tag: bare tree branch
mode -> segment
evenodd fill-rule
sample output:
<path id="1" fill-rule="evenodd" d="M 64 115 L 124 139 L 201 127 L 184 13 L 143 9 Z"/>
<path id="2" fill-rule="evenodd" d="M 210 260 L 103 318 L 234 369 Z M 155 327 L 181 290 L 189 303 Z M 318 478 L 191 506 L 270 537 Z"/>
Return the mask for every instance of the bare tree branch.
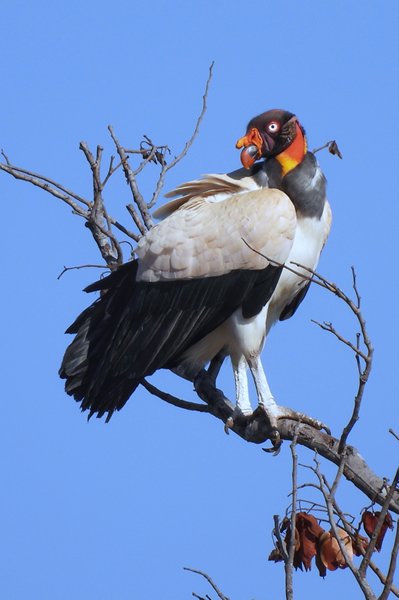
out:
<path id="1" fill-rule="evenodd" d="M 289 560 L 289 556 L 286 544 L 281 535 L 281 526 L 278 514 L 273 516 L 274 523 L 273 534 L 276 539 L 276 543 L 277 549 L 285 565 L 286 565 Z"/>
<path id="2" fill-rule="evenodd" d="M 341 462 L 333 486 L 331 487 L 327 485 L 326 478 L 322 474 L 320 470 L 320 466 L 316 458 L 314 459 L 316 466 L 314 470 L 319 480 L 320 489 L 324 497 L 332 531 L 347 565 L 351 571 L 355 578 L 366 599 L 367 600 L 377 600 L 377 599 L 365 577 L 365 573 L 362 573 L 360 568 L 358 569 L 354 564 L 348 552 L 345 544 L 339 534 L 337 526 L 335 521 L 333 504 L 335 497 L 335 490 L 337 489 L 339 481 L 344 471 L 344 464 L 346 460 L 345 452 L 341 456 Z"/>
<path id="3" fill-rule="evenodd" d="M 151 229 L 153 222 L 148 211 L 147 205 L 138 187 L 135 174 L 129 163 L 129 157 L 124 148 L 120 143 L 116 136 L 112 126 L 109 124 L 108 129 L 116 148 L 121 161 L 122 166 L 126 179 L 128 183 L 134 200 L 139 209 L 141 215 L 146 229 Z M 141 227 L 140 228 L 141 233 L 144 234 L 146 230 Z M 139 222 L 135 220 L 136 225 L 139 226 Z M 132 205 L 129 205 L 132 210 Z M 131 210 L 128 211 L 132 214 Z"/>
<path id="4" fill-rule="evenodd" d="M 94 201 L 91 202 L 50 178 L 16 166 L 12 165 L 6 154 L 2 151 L 6 164 L 0 163 L 0 169 L 11 175 L 16 179 L 24 181 L 38 187 L 64 202 L 72 208 L 73 213 L 85 219 L 90 230 L 92 230 L 93 236 L 104 260 L 111 265 L 116 262 L 121 263 L 123 259 L 119 243 L 111 229 L 111 224 L 132 239 L 137 242 L 140 236 L 131 231 L 107 214 L 101 195 L 104 186 L 99 179 L 99 173 L 102 150 L 99 145 L 97 149 L 97 156 L 96 160 L 85 142 L 81 142 L 80 146 L 90 165 L 94 181 L 93 188 Z"/>
<path id="5" fill-rule="evenodd" d="M 375 595 L 366 579 L 365 574 L 360 574 L 358 569 L 351 559 L 352 552 L 358 556 L 366 554 L 367 540 L 359 534 L 360 523 L 357 529 L 354 524 L 355 517 L 345 514 L 338 505 L 335 496 L 340 484 L 344 470 L 347 449 L 341 456 L 341 461 L 332 485 L 328 483 L 327 479 L 321 471 L 317 455 L 313 458 L 315 466 L 303 464 L 301 466 L 312 471 L 318 480 L 318 484 L 308 482 L 298 486 L 296 491 L 306 488 L 316 489 L 323 496 L 324 504 L 320 504 L 315 501 L 296 497 L 295 504 L 301 512 L 312 515 L 316 512 L 327 514 L 328 519 L 318 516 L 319 521 L 323 521 L 327 523 L 333 533 L 340 551 L 345 560 L 345 564 L 350 567 L 357 580 L 361 580 L 361 588 L 366 598 L 375 599 Z M 399 598 L 399 589 L 392 583 L 394 574 L 399 543 L 399 532 L 397 531 L 391 557 L 390 570 L 387 576 L 370 560 L 369 566 L 377 576 L 385 589 L 389 589 L 395 596 Z M 339 554 L 335 554 L 337 562 L 334 566 L 334 555 L 336 551 L 324 535 L 319 535 L 319 543 L 316 547 L 319 564 L 327 567 L 326 560 L 331 568 L 343 567 Z M 278 561 L 279 556 L 286 563 L 287 557 L 284 544 L 281 551 L 278 539 L 276 543 L 278 551 L 275 557 L 273 551 L 268 560 Z M 296 550 L 300 556 L 305 551 L 303 539 L 298 535 L 298 546 Z M 279 518 L 275 514 L 273 534 L 277 539 L 276 530 L 279 532 Z M 284 520 L 287 521 L 294 505 L 290 503 Z M 349 537 L 342 536 L 342 531 L 346 532 Z M 327 549 L 323 551 L 323 546 L 327 542 Z M 301 504 L 309 504 L 304 509 Z M 340 529 L 338 529 L 338 522 L 341 522 Z M 380 531 L 376 526 L 378 536 Z"/>
<path id="6" fill-rule="evenodd" d="M 396 532 L 394 544 L 391 555 L 391 558 L 388 572 L 384 588 L 378 600 L 386 600 L 388 597 L 391 590 L 397 596 L 399 596 L 399 593 L 395 593 L 392 586 L 393 578 L 395 573 L 398 553 L 399 549 L 399 522 L 397 522 L 396 528 Z M 370 560 L 369 563 L 370 566 Z"/>
<path id="7" fill-rule="evenodd" d="M 270 438 L 271 430 L 270 425 L 265 414 L 262 410 L 257 410 L 251 415 L 238 418 L 234 413 L 234 406 L 231 401 L 227 399 L 221 390 L 217 389 L 205 372 L 201 372 L 194 382 L 195 389 L 200 398 L 209 405 L 211 414 L 226 423 L 230 418 L 233 423 L 230 429 L 245 440 L 253 443 L 262 444 Z M 383 504 L 385 500 L 385 481 L 371 470 L 357 449 L 352 446 L 347 446 L 347 453 L 343 475 L 375 503 Z M 341 453 L 339 449 L 339 440 L 308 425 L 301 423 L 298 432 L 297 444 L 316 451 L 321 456 L 337 465 L 341 463 Z M 278 427 L 281 438 L 290 441 L 294 439 L 297 422 L 284 418 L 279 420 Z M 399 514 L 399 493 L 395 493 L 390 505 L 390 510 Z"/>
<path id="8" fill-rule="evenodd" d="M 27 170 L 8 164 L 0 163 L 0 169 L 11 175 L 16 179 L 28 182 L 35 186 L 40 188 L 61 200 L 70 206 L 77 215 L 88 218 L 88 211 L 79 206 L 76 201 L 81 202 L 90 208 L 92 204 L 74 193 L 70 192 L 62 186 L 49 178 L 35 174 Z"/>
<path id="9" fill-rule="evenodd" d="M 359 347 L 359 333 L 356 337 L 356 344 L 354 344 L 339 334 L 332 324 L 326 322 L 323 324 L 312 320 L 323 329 L 334 334 L 337 339 L 352 349 L 355 355 L 359 378 L 358 389 L 354 401 L 354 405 L 352 413 L 347 425 L 344 428 L 341 435 L 339 446 L 339 452 L 342 453 L 344 449 L 349 435 L 359 418 L 360 408 L 366 384 L 371 373 L 373 356 L 374 350 L 366 328 L 366 323 L 360 309 L 361 299 L 358 291 L 355 270 L 351 267 L 353 280 L 352 285 L 356 298 L 356 303 L 335 284 L 329 281 L 324 277 L 315 271 L 299 263 L 293 262 L 288 265 L 279 263 L 261 253 L 249 245 L 243 237 L 243 242 L 252 250 L 257 254 L 263 257 L 272 264 L 283 268 L 306 280 L 319 286 L 334 294 L 348 306 L 354 315 L 360 327 L 363 343 L 367 352 L 361 351 Z M 359 358 L 362 358 L 364 362 L 364 368 L 360 366 Z M 296 269 L 289 265 L 295 265 Z"/>
<path id="10" fill-rule="evenodd" d="M 166 173 L 185 157 L 193 143 L 199 132 L 199 129 L 207 109 L 207 101 L 209 89 L 213 74 L 214 61 L 210 64 L 208 78 L 205 86 L 205 90 L 203 95 L 202 108 L 192 135 L 185 145 L 182 151 L 168 164 L 164 164 L 161 170 L 157 184 L 151 200 L 148 205 L 148 208 L 152 208 L 155 204 L 164 185 Z"/>
<path id="11" fill-rule="evenodd" d="M 285 586 L 286 600 L 293 600 L 294 596 L 293 585 L 293 571 L 295 548 L 296 513 L 297 497 L 298 484 L 297 481 L 297 475 L 298 457 L 296 451 L 296 446 L 298 438 L 298 434 L 299 424 L 297 424 L 294 438 L 290 446 L 292 461 L 292 508 L 290 522 L 290 532 L 291 532 L 288 549 L 288 557 L 285 563 Z"/>
<path id="12" fill-rule="evenodd" d="M 392 435 L 399 441 L 399 435 L 391 428 L 390 427 L 389 432 Z"/>
<path id="13" fill-rule="evenodd" d="M 399 548 L 399 531 L 398 526 L 388 572 L 386 576 L 370 560 L 388 508 L 399 515 L 399 469 L 391 486 L 387 489 L 386 480 L 375 475 L 355 448 L 347 445 L 348 438 L 359 417 L 363 395 L 372 367 L 373 349 L 361 310 L 361 297 L 358 290 L 355 270 L 352 266 L 353 300 L 335 284 L 301 264 L 294 263 L 282 265 L 264 257 L 271 263 L 284 268 L 334 294 L 347 305 L 356 318 L 359 329 L 354 341 L 348 339 L 337 330 L 331 322 L 315 323 L 322 329 L 331 333 L 354 353 L 359 381 L 351 415 L 339 439 L 306 424 L 286 418 L 279 419 L 278 428 L 281 439 L 291 440 L 292 468 L 292 501 L 290 517 L 291 537 L 289 543 L 282 539 L 277 515 L 274 530 L 278 548 L 285 564 L 286 598 L 293 599 L 293 564 L 295 549 L 295 531 L 298 499 L 297 492 L 301 487 L 314 487 L 323 493 L 326 508 L 310 500 L 311 510 L 325 510 L 340 549 L 366 598 L 375 600 L 375 596 L 366 580 L 368 566 L 375 572 L 384 586 L 379 600 L 385 600 L 391 592 L 399 597 L 399 590 L 392 584 Z M 103 149 L 99 144 L 93 152 L 83 140 L 80 147 L 91 170 L 93 197 L 89 200 L 75 193 L 52 179 L 12 165 L 6 154 L 2 152 L 5 162 L 0 164 L 0 170 L 42 189 L 67 204 L 74 213 L 85 220 L 106 264 L 65 267 L 59 277 L 69 270 L 86 267 L 112 268 L 123 262 L 122 243 L 115 235 L 116 230 L 136 242 L 154 225 L 149 212 L 158 199 L 168 172 L 184 158 L 195 140 L 206 111 L 209 88 L 213 73 L 213 62 L 210 66 L 202 101 L 202 107 L 193 132 L 180 153 L 168 162 L 170 151 L 167 145 L 158 146 L 146 135 L 138 149 L 128 149 L 120 143 L 112 127 L 108 127 L 119 161 L 115 164 L 115 157 L 111 156 L 104 175 L 102 171 Z M 209 413 L 224 423 L 226 432 L 232 431 L 247 441 L 259 444 L 271 439 L 272 429 L 264 412 L 258 409 L 250 416 L 236 416 L 233 404 L 215 384 L 224 357 L 222 353 L 212 361 L 207 371 L 203 370 L 193 381 L 195 391 L 204 404 L 184 400 L 159 389 L 143 379 L 142 385 L 151 394 L 174 406 L 187 410 Z M 334 518 L 338 516 L 349 535 L 353 535 L 355 528 L 349 517 L 339 510 L 335 497 L 343 475 L 374 502 L 382 506 L 379 519 L 359 569 L 353 563 L 340 536 Z M 123 170 L 133 200 L 126 207 L 137 229 L 137 233 L 129 229 L 109 215 L 104 200 L 104 188 L 114 173 Z M 332 487 L 321 472 L 317 460 L 315 470 L 320 484 L 306 484 L 298 487 L 297 476 L 298 457 L 296 451 L 297 444 L 311 449 L 338 467 Z M 151 162 L 158 167 L 155 188 L 150 201 L 146 201 L 139 188 L 138 177 Z M 228 600 L 205 572 L 185 568 L 204 577 L 222 600 Z M 332 140 L 314 153 L 324 148 L 342 158 L 336 142 Z M 205 599 L 193 592 L 195 598 Z M 391 429 L 391 434 L 399 438 Z"/>
<path id="14" fill-rule="evenodd" d="M 220 600 L 228 600 L 230 599 L 221 592 L 221 591 L 210 577 L 209 575 L 208 575 L 204 572 L 196 569 L 185 567 L 184 566 L 184 570 L 198 574 L 205 578 L 207 581 L 211 586 L 218 596 Z"/>
<path id="15" fill-rule="evenodd" d="M 349 435 L 359 418 L 360 408 L 364 392 L 372 367 L 372 363 L 374 350 L 366 328 L 366 323 L 360 310 L 361 298 L 358 290 L 355 270 L 352 265 L 353 288 L 358 302 L 355 305 L 351 300 L 349 306 L 357 319 L 359 324 L 364 345 L 367 351 L 367 355 L 362 355 L 365 365 L 362 370 L 358 359 L 360 355 L 357 350 L 356 357 L 359 375 L 359 380 L 358 389 L 354 401 L 354 405 L 352 414 L 348 423 L 343 430 L 340 441 L 339 449 L 342 453 Z M 359 335 L 357 338 L 357 347 L 359 342 Z"/>
<path id="16" fill-rule="evenodd" d="M 62 185 L 49 177 L 38 174 L 23 168 L 12 165 L 9 159 L 2 149 L 1 154 L 6 159 L 6 164 L 0 163 L 0 169 L 11 175 L 15 178 L 27 181 L 51 193 L 50 189 L 46 189 L 46 184 L 51 187 L 57 189 L 70 199 L 74 198 L 78 202 L 84 204 L 87 208 L 91 208 L 91 202 Z M 65 199 L 62 197 L 56 196 L 63 200 Z M 37 183 L 33 182 L 37 179 Z"/>
<path id="17" fill-rule="evenodd" d="M 103 188 L 101 180 L 101 163 L 103 148 L 98 144 L 96 151 L 96 158 L 91 152 L 86 142 L 82 141 L 79 147 L 83 152 L 90 166 L 92 172 L 93 192 L 93 201 L 91 210 L 89 213 L 86 225 L 90 229 L 102 256 L 108 265 L 123 264 L 123 254 L 119 243 L 112 231 L 111 222 L 107 214 L 102 196 Z"/>
<path id="18" fill-rule="evenodd" d="M 342 523 L 345 530 L 352 538 L 357 532 L 352 524 L 347 521 L 346 517 L 343 512 L 338 505 L 336 500 L 334 497 L 333 503 L 334 511 L 338 514 L 339 518 Z M 381 583 L 385 586 L 387 582 L 387 578 L 378 566 L 374 562 L 370 560 L 369 563 L 369 567 L 379 579 Z M 395 596 L 399 598 L 399 589 L 391 581 L 390 586 L 390 590 Z M 365 555 L 366 551 L 361 545 L 358 545 L 359 552 Z M 395 540 L 395 546 L 396 544 L 396 538 Z"/>
<path id="19" fill-rule="evenodd" d="M 341 342 L 350 348 L 358 356 L 362 358 L 366 361 L 368 357 L 360 350 L 358 346 L 354 344 L 347 339 L 341 334 L 337 331 L 331 322 L 325 322 L 321 323 L 316 320 L 312 319 L 310 321 L 317 325 L 323 330 L 331 333 Z"/>

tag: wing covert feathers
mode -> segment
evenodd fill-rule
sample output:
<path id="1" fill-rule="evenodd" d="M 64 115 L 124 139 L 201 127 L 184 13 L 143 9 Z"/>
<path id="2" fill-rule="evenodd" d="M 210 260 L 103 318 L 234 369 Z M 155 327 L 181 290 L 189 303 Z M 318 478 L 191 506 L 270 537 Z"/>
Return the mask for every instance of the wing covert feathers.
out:
<path id="1" fill-rule="evenodd" d="M 247 177 L 238 180 L 233 178 L 226 174 L 205 174 L 202 179 L 195 180 L 182 184 L 165 194 L 165 198 L 173 198 L 180 195 L 180 197 L 165 204 L 156 210 L 152 215 L 158 219 L 162 219 L 181 207 L 188 202 L 196 198 L 208 198 L 217 197 L 216 200 L 220 200 L 237 193 L 254 190 L 259 188 L 253 178 Z"/>
<path id="2" fill-rule="evenodd" d="M 295 233 L 296 221 L 295 210 L 287 195 L 276 189 L 263 188 L 251 192 L 236 194 L 221 202 L 210 202 L 195 198 L 187 202 L 165 220 L 156 225 L 140 240 L 137 250 L 139 261 L 138 280 L 151 282 L 217 276 L 241 269 L 257 270 L 265 268 L 268 262 L 261 254 L 279 263 L 284 263 L 288 256 Z"/>

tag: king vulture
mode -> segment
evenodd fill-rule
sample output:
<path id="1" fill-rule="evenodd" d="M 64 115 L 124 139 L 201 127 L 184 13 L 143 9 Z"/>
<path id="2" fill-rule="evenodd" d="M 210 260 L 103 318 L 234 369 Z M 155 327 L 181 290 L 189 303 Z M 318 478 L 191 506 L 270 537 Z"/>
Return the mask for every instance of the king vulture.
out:
<path id="1" fill-rule="evenodd" d="M 295 262 L 315 270 L 330 230 L 331 210 L 326 198 L 326 180 L 313 154 L 307 150 L 305 133 L 295 114 L 282 110 L 271 110 L 251 119 L 246 134 L 238 142 L 243 168 L 226 175 L 212 175 L 181 185 L 167 195 L 174 198 L 154 215 L 162 220 L 141 238 L 135 251 L 136 258 L 124 264 L 105 278 L 87 287 L 86 292 L 102 291 L 100 297 L 79 316 L 66 332 L 76 334 L 65 354 L 60 370 L 67 392 L 80 402 L 82 410 L 109 420 L 115 410 L 121 409 L 143 379 L 159 369 L 172 369 L 192 380 L 220 351 L 231 357 L 236 393 L 236 415 L 251 415 L 253 410 L 249 395 L 247 375 L 248 368 L 254 380 L 259 409 L 264 410 L 272 428 L 280 417 L 304 418 L 291 410 L 276 404 L 267 382 L 260 355 L 271 327 L 276 321 L 291 318 L 307 293 L 309 282 L 281 265 Z"/>

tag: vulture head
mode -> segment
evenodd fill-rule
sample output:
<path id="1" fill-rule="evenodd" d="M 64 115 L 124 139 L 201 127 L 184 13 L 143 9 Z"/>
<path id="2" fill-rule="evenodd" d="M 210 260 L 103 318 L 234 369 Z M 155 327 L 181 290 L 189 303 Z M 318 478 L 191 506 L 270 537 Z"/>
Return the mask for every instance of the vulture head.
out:
<path id="1" fill-rule="evenodd" d="M 295 115 L 287 111 L 278 109 L 274 109 L 263 113 L 253 118 L 248 124 L 246 135 L 240 138 L 236 144 L 236 148 L 243 148 L 241 154 L 241 162 L 246 169 L 250 169 L 256 160 L 263 158 L 279 157 L 287 152 L 300 163 L 307 151 L 306 143 L 305 132 Z"/>

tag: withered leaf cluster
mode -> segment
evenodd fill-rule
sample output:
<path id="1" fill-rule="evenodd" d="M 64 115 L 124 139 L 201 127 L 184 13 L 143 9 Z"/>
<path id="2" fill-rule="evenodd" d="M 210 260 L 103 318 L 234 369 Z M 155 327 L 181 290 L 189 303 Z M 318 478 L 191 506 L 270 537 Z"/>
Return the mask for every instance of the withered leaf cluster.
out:
<path id="1" fill-rule="evenodd" d="M 328 570 L 333 571 L 346 568 L 347 564 L 338 542 L 332 530 L 328 531 L 324 530 L 313 515 L 303 512 L 299 512 L 296 517 L 293 567 L 307 571 L 311 570 L 311 564 L 314 557 L 320 576 L 325 577 Z M 341 540 L 348 556 L 352 559 L 353 555 L 360 556 L 364 554 L 369 543 L 367 539 L 359 534 L 349 535 L 344 529 L 337 527 L 337 533 Z M 375 529 L 380 512 L 374 513 L 367 511 L 363 514 L 362 523 L 367 534 L 371 538 Z M 387 513 L 376 542 L 376 549 L 380 550 L 387 528 L 393 528 L 391 516 Z M 290 548 L 291 538 L 291 520 L 287 518 L 282 521 L 280 532 L 286 532 L 285 539 L 286 548 Z M 283 561 L 283 557 L 279 549 L 275 547 L 268 559 L 275 562 Z"/>

